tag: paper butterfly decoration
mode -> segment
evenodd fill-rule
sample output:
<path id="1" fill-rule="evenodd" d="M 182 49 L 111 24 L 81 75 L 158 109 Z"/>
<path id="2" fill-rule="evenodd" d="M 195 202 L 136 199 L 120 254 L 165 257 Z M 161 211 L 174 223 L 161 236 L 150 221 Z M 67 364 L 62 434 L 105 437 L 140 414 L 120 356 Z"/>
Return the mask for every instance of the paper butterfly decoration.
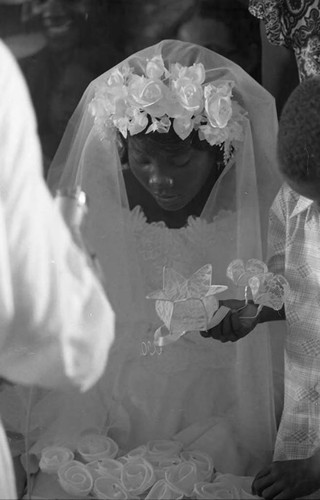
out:
<path id="1" fill-rule="evenodd" d="M 219 308 L 219 304 L 215 295 L 224 291 L 229 287 L 221 285 L 212 285 L 212 266 L 207 264 L 195 272 L 191 277 L 187 279 L 172 268 L 163 267 L 163 289 L 153 292 L 146 297 L 155 300 L 155 308 L 158 315 L 163 322 L 167 330 L 167 335 L 162 336 L 162 326 L 155 332 L 154 343 L 160 346 L 173 342 L 189 331 L 207 330 L 211 319 Z"/>
<path id="2" fill-rule="evenodd" d="M 290 290 L 290 287 L 288 282 L 283 276 L 269 272 L 266 264 L 258 259 L 250 259 L 245 263 L 240 259 L 236 259 L 231 262 L 227 269 L 227 275 L 236 285 L 245 287 L 245 298 L 247 304 L 248 298 L 248 289 L 251 290 L 253 300 L 255 304 L 259 304 L 259 309 L 265 305 L 279 311 L 283 306 L 286 297 Z"/>

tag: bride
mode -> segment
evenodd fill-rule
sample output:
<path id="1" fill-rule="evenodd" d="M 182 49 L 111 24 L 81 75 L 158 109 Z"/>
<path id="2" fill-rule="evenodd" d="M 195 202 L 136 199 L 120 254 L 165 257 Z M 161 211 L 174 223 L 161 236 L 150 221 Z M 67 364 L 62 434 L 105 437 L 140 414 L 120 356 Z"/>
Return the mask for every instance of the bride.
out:
<path id="1" fill-rule="evenodd" d="M 73 448 L 83 430 L 94 429 L 113 438 L 124 452 L 151 440 L 176 438 L 187 447 L 206 451 L 212 456 L 217 470 L 242 475 L 253 475 L 271 459 L 281 401 L 281 332 L 269 332 L 266 325 L 260 325 L 254 334 L 236 343 L 223 344 L 215 340 L 203 338 L 198 331 L 187 332 L 175 342 L 168 342 L 165 335 L 154 344 L 155 333 L 162 326 L 153 301 L 146 297 L 158 290 L 168 291 L 163 268 L 195 280 L 210 279 L 202 273 L 212 265 L 212 284 L 227 285 L 230 289 L 217 297 L 222 299 L 229 296 L 243 298 L 243 290 L 234 290 L 226 275 L 227 265 L 234 259 L 265 258 L 268 209 L 280 185 L 275 166 L 276 116 L 273 98 L 238 66 L 209 50 L 192 44 L 169 40 L 138 52 L 92 82 L 87 89 L 68 126 L 49 173 L 49 183 L 53 191 L 80 186 L 88 194 L 89 210 L 83 229 L 83 237 L 88 246 L 95 251 L 103 273 L 104 284 L 117 317 L 117 335 L 104 375 L 97 385 L 85 394 L 42 393 L 33 391 L 28 431 L 31 452 L 36 453 L 49 444 L 61 444 Z M 7 422 L 15 419 L 7 413 Z"/>

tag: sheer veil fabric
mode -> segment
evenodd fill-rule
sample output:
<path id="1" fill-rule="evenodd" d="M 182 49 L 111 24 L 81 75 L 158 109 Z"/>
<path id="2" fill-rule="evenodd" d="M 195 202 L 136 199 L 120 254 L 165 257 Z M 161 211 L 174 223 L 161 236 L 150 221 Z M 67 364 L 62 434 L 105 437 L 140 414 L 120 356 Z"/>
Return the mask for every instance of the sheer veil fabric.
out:
<path id="1" fill-rule="evenodd" d="M 162 287 L 162 269 L 166 264 L 187 277 L 208 262 L 213 266 L 213 284 L 225 284 L 230 287 L 220 298 L 243 298 L 243 290 L 235 289 L 226 277 L 226 268 L 232 259 L 265 258 L 268 217 L 268 210 L 280 185 L 276 167 L 277 118 L 273 98 L 238 66 L 208 49 L 174 40 L 167 40 L 128 57 L 127 62 L 138 73 L 154 55 L 161 54 L 166 66 L 176 62 L 189 66 L 202 61 L 206 71 L 206 81 L 234 80 L 234 96 L 247 112 L 244 124 L 245 139 L 225 168 L 211 191 L 200 217 L 189 218 L 188 225 L 179 229 L 170 229 L 162 222 L 148 223 L 140 207 L 130 210 L 124 177 L 114 133 L 102 139 L 88 108 L 97 88 L 111 75 L 109 70 L 90 84 L 69 123 L 49 173 L 49 183 L 53 192 L 58 188 L 72 188 L 79 185 L 88 195 L 89 211 L 83 232 L 85 240 L 97 255 L 104 275 L 104 284 L 117 317 L 117 334 L 104 375 L 98 384 L 85 394 L 65 394 L 55 391 L 34 393 L 29 422 L 29 439 L 34 453 L 50 443 L 74 447 L 80 434 L 89 429 L 95 429 L 115 439 L 124 452 L 150 440 L 175 438 L 183 442 L 185 447 L 201 449 L 212 454 L 217 470 L 243 475 L 253 475 L 271 459 L 275 439 L 277 414 L 281 409 L 282 334 L 280 325 L 273 323 L 271 332 L 262 324 L 246 338 L 236 343 L 223 344 L 215 340 L 202 338 L 197 331 L 188 333 L 177 342 L 165 347 L 162 352 L 145 352 L 141 347 L 153 339 L 153 333 L 161 323 L 154 310 L 154 302 L 146 300 L 146 294 Z"/>

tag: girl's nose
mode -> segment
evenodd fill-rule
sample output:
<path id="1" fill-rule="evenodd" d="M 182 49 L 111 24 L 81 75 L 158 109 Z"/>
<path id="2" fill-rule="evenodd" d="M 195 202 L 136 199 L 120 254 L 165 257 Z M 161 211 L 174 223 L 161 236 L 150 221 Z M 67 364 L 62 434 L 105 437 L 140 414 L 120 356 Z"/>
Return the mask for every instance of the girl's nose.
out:
<path id="1" fill-rule="evenodd" d="M 174 182 L 172 178 L 168 176 L 159 174 L 160 173 L 154 173 L 150 176 L 149 181 L 149 185 L 152 190 L 157 192 L 161 190 L 168 190 L 172 188 L 174 184 Z"/>

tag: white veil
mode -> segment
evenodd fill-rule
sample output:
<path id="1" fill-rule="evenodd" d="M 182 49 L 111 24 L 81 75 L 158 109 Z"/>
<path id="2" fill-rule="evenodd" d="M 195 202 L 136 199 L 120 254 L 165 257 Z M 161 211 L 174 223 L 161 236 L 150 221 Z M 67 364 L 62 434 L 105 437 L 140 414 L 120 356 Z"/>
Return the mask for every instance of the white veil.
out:
<path id="1" fill-rule="evenodd" d="M 192 44 L 168 40 L 130 56 L 127 61 L 137 74 L 155 54 L 161 54 L 166 66 L 178 62 L 186 66 L 201 62 L 206 70 L 206 82 L 231 79 L 235 82 L 234 97 L 247 112 L 244 124 L 245 138 L 213 187 L 200 218 L 190 219 L 187 228 L 169 229 L 160 223 L 147 223 L 142 213 L 136 208 L 130 211 L 121 163 L 114 135 L 102 140 L 88 107 L 96 91 L 110 75 L 111 70 L 91 82 L 69 123 L 49 173 L 50 189 L 81 187 L 89 197 L 89 212 L 84 229 L 84 238 L 97 255 L 104 274 L 104 283 L 117 317 L 117 336 L 104 377 L 92 390 L 82 395 L 51 392 L 34 395 L 29 428 L 29 438 L 35 452 L 52 442 L 74 447 L 81 432 L 89 428 L 109 433 L 125 451 L 151 439 L 178 438 L 188 447 L 200 448 L 212 454 L 218 470 L 240 474 L 253 474 L 271 458 L 276 431 L 277 395 L 281 393 L 281 382 L 275 382 L 275 373 L 281 373 L 281 359 L 274 362 L 272 342 L 276 342 L 275 351 L 281 354 L 280 330 L 270 335 L 266 326 L 261 325 L 251 335 L 234 344 L 226 344 L 191 333 L 164 349 L 161 355 L 141 355 L 141 342 L 151 338 L 160 321 L 156 316 L 153 303 L 145 298 L 148 293 L 162 287 L 162 266 L 168 264 L 187 277 L 205 264 L 212 263 L 214 283 L 229 285 L 224 297 L 243 298 L 242 291 L 234 289 L 226 277 L 226 268 L 232 259 L 265 258 L 268 210 L 280 185 L 276 167 L 277 117 L 273 98 L 237 65 L 209 50 Z"/>

